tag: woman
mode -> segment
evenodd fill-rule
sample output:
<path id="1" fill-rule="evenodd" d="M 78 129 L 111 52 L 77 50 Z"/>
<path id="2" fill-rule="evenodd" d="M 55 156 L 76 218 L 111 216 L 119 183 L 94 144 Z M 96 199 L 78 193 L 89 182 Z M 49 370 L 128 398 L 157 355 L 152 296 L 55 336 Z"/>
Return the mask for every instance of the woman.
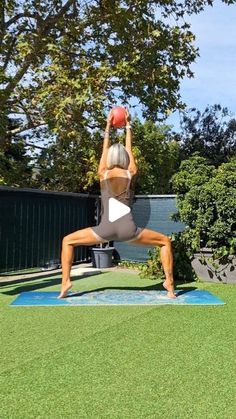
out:
<path id="1" fill-rule="evenodd" d="M 102 204 L 102 218 L 100 224 L 97 226 L 81 229 L 63 238 L 61 259 L 62 263 L 62 283 L 61 292 L 58 298 L 64 298 L 71 287 L 70 273 L 73 260 L 74 251 L 74 247 L 80 245 L 93 245 L 114 240 L 123 241 L 138 245 L 157 246 L 161 246 L 161 260 L 165 276 L 165 280 L 163 284 L 169 298 L 175 298 L 173 274 L 173 258 L 171 240 L 166 236 L 155 231 L 144 228 L 137 227 L 133 219 L 130 209 L 133 191 L 132 190 L 133 179 L 137 173 L 137 169 L 131 147 L 132 136 L 131 132 L 130 115 L 126 110 L 126 143 L 125 147 L 121 144 L 115 144 L 109 148 L 109 132 L 112 122 L 112 110 L 107 119 L 107 123 L 104 137 L 103 150 L 98 170 L 100 180 Z M 109 207 L 111 198 L 115 199 L 123 204 L 127 206 L 127 214 L 114 220 L 112 219 L 111 208 Z"/>

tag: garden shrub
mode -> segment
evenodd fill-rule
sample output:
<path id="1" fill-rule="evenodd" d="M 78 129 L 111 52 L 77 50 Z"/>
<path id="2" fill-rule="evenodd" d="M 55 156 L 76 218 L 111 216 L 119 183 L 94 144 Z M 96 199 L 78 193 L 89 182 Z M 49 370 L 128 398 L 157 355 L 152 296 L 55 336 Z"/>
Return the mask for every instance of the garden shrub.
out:
<path id="1" fill-rule="evenodd" d="M 235 217 L 236 199 L 236 159 L 232 158 L 229 162 L 221 164 L 217 169 L 208 165 L 208 160 L 196 155 L 186 161 L 182 162 L 179 172 L 173 176 L 172 181 L 174 189 L 177 193 L 177 207 L 178 211 L 173 218 L 186 224 L 186 228 L 181 234 L 182 241 L 185 245 L 188 252 L 192 253 L 199 251 L 203 248 L 212 248 L 214 258 L 235 254 L 236 242 L 236 221 Z"/>

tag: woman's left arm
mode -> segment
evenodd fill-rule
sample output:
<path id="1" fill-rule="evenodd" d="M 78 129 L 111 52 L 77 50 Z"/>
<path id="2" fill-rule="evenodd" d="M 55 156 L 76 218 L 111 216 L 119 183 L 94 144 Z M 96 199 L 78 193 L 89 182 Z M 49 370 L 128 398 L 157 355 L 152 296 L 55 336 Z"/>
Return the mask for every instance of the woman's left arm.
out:
<path id="1" fill-rule="evenodd" d="M 112 121 L 112 112 L 110 112 L 107 119 L 106 129 L 105 130 L 103 144 L 103 149 L 102 154 L 99 165 L 98 170 L 98 174 L 99 176 L 104 174 L 105 170 L 107 170 L 107 159 L 108 151 L 110 144 L 109 137 L 109 133 Z"/>

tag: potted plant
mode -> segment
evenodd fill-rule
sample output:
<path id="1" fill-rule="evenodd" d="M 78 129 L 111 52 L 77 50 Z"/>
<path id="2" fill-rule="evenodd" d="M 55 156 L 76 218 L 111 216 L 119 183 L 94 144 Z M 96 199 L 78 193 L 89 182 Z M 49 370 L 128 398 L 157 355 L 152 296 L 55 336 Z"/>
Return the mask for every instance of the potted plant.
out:
<path id="1" fill-rule="evenodd" d="M 186 224 L 186 228 L 181 234 L 181 238 L 192 257 L 192 265 L 198 277 L 202 280 L 227 283 L 236 282 L 236 277 L 235 273 L 236 263 L 235 253 L 236 247 L 236 234 L 235 230 L 236 224 L 235 214 L 236 202 L 236 159 L 234 158 L 228 162 L 222 164 L 217 168 L 208 164 L 206 159 L 195 154 L 189 159 L 182 162 L 179 172 L 173 176 L 172 181 L 174 189 L 177 193 L 177 207 L 178 211 L 173 218 L 181 221 Z"/>
<path id="2" fill-rule="evenodd" d="M 95 247 L 94 246 L 91 250 L 92 260 L 92 266 L 96 268 L 108 268 L 112 266 L 113 260 L 113 255 L 114 247 L 110 246 L 111 241 L 106 243 L 101 243 Z M 96 201 L 96 209 L 95 218 L 97 222 L 98 225 L 101 219 L 101 201 L 99 197 Z"/>
<path id="3" fill-rule="evenodd" d="M 98 268 L 107 268 L 112 266 L 113 260 L 112 258 L 113 256 L 114 247 L 110 246 L 110 242 L 106 242 L 108 243 L 102 243 L 97 247 L 92 248 L 92 263 L 93 267 Z"/>

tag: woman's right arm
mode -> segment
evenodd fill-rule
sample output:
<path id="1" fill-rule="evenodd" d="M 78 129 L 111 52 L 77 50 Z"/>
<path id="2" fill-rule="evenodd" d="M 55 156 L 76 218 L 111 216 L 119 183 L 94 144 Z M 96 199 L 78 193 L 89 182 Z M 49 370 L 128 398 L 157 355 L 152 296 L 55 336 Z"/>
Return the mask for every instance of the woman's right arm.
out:
<path id="1" fill-rule="evenodd" d="M 129 155 L 130 161 L 128 169 L 132 174 L 133 175 L 135 175 L 137 172 L 137 167 L 132 151 L 132 133 L 131 126 L 130 121 L 131 123 L 131 118 L 129 113 L 127 109 L 126 110 L 126 134 L 125 147 Z"/>
<path id="2" fill-rule="evenodd" d="M 108 116 L 107 121 L 105 132 L 104 134 L 103 147 L 102 155 L 100 161 L 98 169 L 98 175 L 102 177 L 107 169 L 107 159 L 108 151 L 110 144 L 109 137 L 109 133 L 111 125 L 112 119 L 112 111 L 111 111 Z"/>

